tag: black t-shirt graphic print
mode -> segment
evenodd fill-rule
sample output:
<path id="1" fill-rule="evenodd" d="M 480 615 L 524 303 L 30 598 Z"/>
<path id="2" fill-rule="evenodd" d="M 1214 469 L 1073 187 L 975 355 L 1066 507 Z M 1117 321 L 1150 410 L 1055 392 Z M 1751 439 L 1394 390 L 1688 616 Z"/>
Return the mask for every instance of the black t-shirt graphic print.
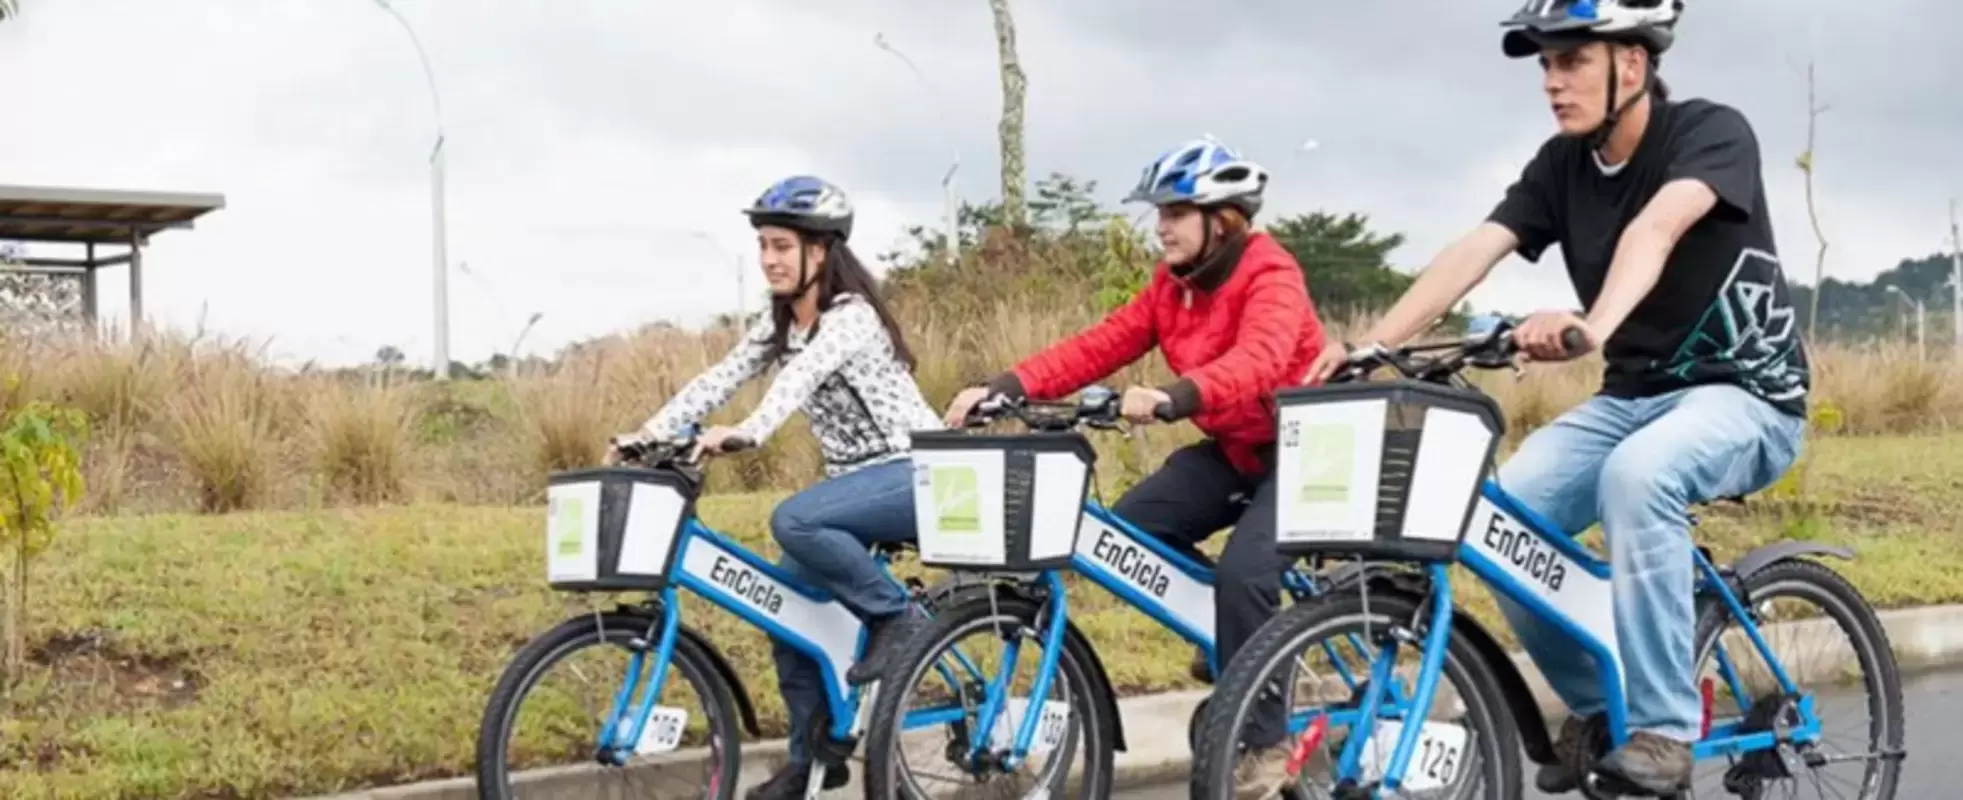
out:
<path id="1" fill-rule="evenodd" d="M 1790 414 L 1804 415 L 1810 383 L 1809 368 L 1772 234 L 1755 135 L 1741 113 L 1720 103 L 1694 99 L 1678 102 L 1657 102 L 1637 151 L 1622 166 L 1606 167 L 1582 139 L 1557 135 L 1545 143 L 1488 218 L 1518 235 L 1520 256 L 1534 262 L 1550 244 L 1559 244 L 1572 282 L 1584 306 L 1592 308 L 1601 291 L 1622 233 L 1667 181 L 1690 177 L 1706 183 L 1719 198 L 1709 213 L 1687 230 L 1667 259 L 1657 283 L 1605 345 L 1603 394 L 1620 397 L 1652 396 L 1698 384 L 1733 382 Z"/>

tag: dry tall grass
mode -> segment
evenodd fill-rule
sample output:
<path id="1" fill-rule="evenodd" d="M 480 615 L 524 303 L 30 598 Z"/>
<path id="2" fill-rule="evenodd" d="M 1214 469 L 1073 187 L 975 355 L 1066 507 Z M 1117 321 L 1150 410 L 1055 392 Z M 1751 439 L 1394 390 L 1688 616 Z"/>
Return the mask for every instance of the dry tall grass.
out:
<path id="1" fill-rule="evenodd" d="M 99 432 L 86 454 L 91 514 L 236 509 L 418 500 L 499 505 L 537 501 L 547 471 L 597 462 L 606 436 L 635 429 L 663 400 L 722 355 L 735 339 L 733 330 L 690 332 L 659 326 L 578 346 L 550 369 L 496 380 L 409 384 L 385 375 L 299 374 L 268 369 L 245 344 L 164 332 L 129 343 L 93 339 L 0 342 L 0 377 L 11 377 L 13 400 L 44 397 L 73 404 L 87 412 Z M 1911 346 L 1818 347 L 1813 405 L 1816 434 L 1853 435 L 1947 430 L 1963 420 L 1963 368 L 1952 362 L 1918 362 Z M 998 303 L 960 318 L 903 298 L 899 311 L 922 362 L 917 374 L 931 403 L 942 404 L 968 382 L 991 373 L 1097 318 L 1078 293 L 1044 294 L 1051 302 Z M 1510 443 L 1591 394 L 1599 384 L 1599 360 L 1530 368 L 1522 378 L 1491 372 L 1477 379 L 1506 409 Z M 801 419 L 794 419 L 765 450 L 716 462 L 711 472 L 719 491 L 793 489 L 820 473 L 818 452 Z M 1197 434 L 1185 426 L 1149 430 L 1134 440 L 1097 436 L 1105 491 L 1116 490 Z M 1156 355 L 1107 379 L 1114 385 L 1163 382 L 1169 375 Z M 758 402 L 768 378 L 745 387 L 708 422 L 734 421 Z M 1337 327 L 1352 329 L 1364 320 L 1343 320 Z"/>

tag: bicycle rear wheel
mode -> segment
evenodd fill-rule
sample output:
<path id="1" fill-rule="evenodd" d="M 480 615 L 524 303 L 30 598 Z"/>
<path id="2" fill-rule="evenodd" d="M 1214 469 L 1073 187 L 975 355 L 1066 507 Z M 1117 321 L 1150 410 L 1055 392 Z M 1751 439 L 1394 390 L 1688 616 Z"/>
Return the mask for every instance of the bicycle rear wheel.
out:
<path id="1" fill-rule="evenodd" d="M 1285 777 L 1269 774 L 1263 788 L 1299 798 L 1337 796 L 1336 773 L 1346 741 L 1363 721 L 1360 706 L 1367 684 L 1354 683 L 1346 664 L 1375 665 L 1382 651 L 1377 643 L 1393 628 L 1410 628 L 1420 617 L 1420 603 L 1402 594 L 1373 594 L 1367 599 L 1348 592 L 1290 606 L 1264 625 L 1231 662 L 1211 698 L 1197 739 L 1191 797 L 1226 800 L 1250 789 L 1259 755 L 1273 756 L 1273 749 L 1251 754 L 1242 743 L 1258 697 L 1282 694 L 1290 711 L 1289 734 L 1278 744 L 1298 772 Z M 1521 797 L 1519 737 L 1492 668 L 1474 647 L 1457 636 L 1449 637 L 1437 691 L 1424 723 L 1426 729 L 1404 775 L 1405 793 L 1384 796 L 1502 800 Z M 1410 644 L 1392 672 L 1403 708 L 1381 708 L 1369 723 L 1372 737 L 1362 744 L 1363 761 L 1377 765 L 1369 783 L 1377 783 L 1396 741 L 1397 725 L 1409 716 L 1410 690 L 1416 684 L 1418 647 Z M 1340 652 L 1365 647 L 1353 661 Z M 1415 630 L 1413 641 L 1423 641 L 1424 632 Z"/>
<path id="2" fill-rule="evenodd" d="M 1850 583 L 1825 565 L 1796 559 L 1771 566 L 1745 580 L 1742 600 L 1774 661 L 1800 691 L 1790 696 L 1728 604 L 1708 592 L 1702 598 L 1696 643 L 1701 684 L 1711 688 L 1712 737 L 1799 726 L 1801 699 L 1811 702 L 1820 723 L 1819 736 L 1809 743 L 1699 761 L 1693 773 L 1693 796 L 1864 798 L 1868 800 L 1891 800 L 1898 786 L 1905 731 L 1901 678 L 1892 648 L 1873 609 Z M 1845 725 L 1843 721 L 1866 713 L 1867 725 Z M 1838 733 L 1852 727 L 1847 745 Z M 1843 687 L 1858 685 L 1860 697 Z M 1735 708 L 1737 717 L 1717 718 Z"/>
<path id="3" fill-rule="evenodd" d="M 865 753 L 867 797 L 915 799 L 953 797 L 1043 797 L 1108 798 L 1112 792 L 1115 722 L 1104 715 L 1104 687 L 1086 658 L 1067 637 L 1056 655 L 1055 675 L 1044 698 L 1032 698 L 1031 685 L 1049 621 L 1044 605 L 1016 595 L 972 596 L 944 609 L 894 657 L 873 709 Z M 1024 764 L 1005 771 L 1000 762 L 1023 715 L 1044 713 Z M 997 731 L 982 747 L 979 759 L 969 758 L 980 724 L 979 711 L 992 696 L 1004 710 L 997 717 Z M 1000 657 L 956 644 L 976 636 L 1004 644 Z M 1004 675 L 991 669 L 1012 657 L 1016 670 Z M 1009 697 L 1020 701 L 1016 714 L 1006 709 Z M 926 708 L 913 707 L 920 694 L 927 698 Z M 908 764 L 908 754 L 921 757 L 925 764 Z"/>
<path id="4" fill-rule="evenodd" d="M 702 707 L 700 714 L 689 712 L 676 740 L 618 766 L 600 764 L 597 755 L 613 705 L 624 686 L 632 653 L 630 642 L 652 639 L 660 616 L 613 613 L 575 616 L 535 638 L 517 652 L 496 684 L 482 720 L 477 748 L 478 797 L 490 800 L 536 796 L 561 796 L 568 788 L 556 784 L 576 780 L 589 787 L 610 797 L 719 800 L 734 799 L 740 764 L 739 714 L 733 691 L 710 660 L 688 637 L 677 636 L 656 711 L 683 711 L 690 698 Z M 575 683 L 565 690 L 540 688 L 547 673 L 575 657 L 596 656 L 597 665 L 568 669 Z M 551 766 L 573 766 L 572 775 L 560 775 L 535 783 L 515 779 L 517 770 Z M 653 680 L 653 652 L 644 658 L 639 693 Z M 521 722 L 520 709 L 527 699 L 537 701 Z"/>

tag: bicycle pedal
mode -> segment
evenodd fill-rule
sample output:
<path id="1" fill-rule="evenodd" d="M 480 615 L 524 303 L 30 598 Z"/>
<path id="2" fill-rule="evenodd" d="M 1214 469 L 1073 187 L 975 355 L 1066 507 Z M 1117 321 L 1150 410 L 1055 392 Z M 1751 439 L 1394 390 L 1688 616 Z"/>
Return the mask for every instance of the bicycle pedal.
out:
<path id="1" fill-rule="evenodd" d="M 1674 800 L 1683 796 L 1683 790 L 1657 793 L 1636 785 L 1620 775 L 1597 771 L 1591 771 L 1583 778 L 1587 796 L 1598 798 L 1660 798 L 1664 800 Z"/>

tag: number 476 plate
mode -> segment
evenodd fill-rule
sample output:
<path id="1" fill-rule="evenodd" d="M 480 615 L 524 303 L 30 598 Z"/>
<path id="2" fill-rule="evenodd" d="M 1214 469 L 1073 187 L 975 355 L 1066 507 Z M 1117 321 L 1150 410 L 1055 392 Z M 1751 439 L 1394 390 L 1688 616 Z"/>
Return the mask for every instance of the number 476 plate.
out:
<path id="1" fill-rule="evenodd" d="M 1411 792 L 1421 792 L 1454 784 L 1463 764 L 1467 733 L 1463 726 L 1426 720 L 1402 776 L 1401 789 Z M 1400 720 L 1380 719 L 1375 722 L 1371 738 L 1361 755 L 1360 766 L 1367 782 L 1381 781 L 1403 729 Z"/>

